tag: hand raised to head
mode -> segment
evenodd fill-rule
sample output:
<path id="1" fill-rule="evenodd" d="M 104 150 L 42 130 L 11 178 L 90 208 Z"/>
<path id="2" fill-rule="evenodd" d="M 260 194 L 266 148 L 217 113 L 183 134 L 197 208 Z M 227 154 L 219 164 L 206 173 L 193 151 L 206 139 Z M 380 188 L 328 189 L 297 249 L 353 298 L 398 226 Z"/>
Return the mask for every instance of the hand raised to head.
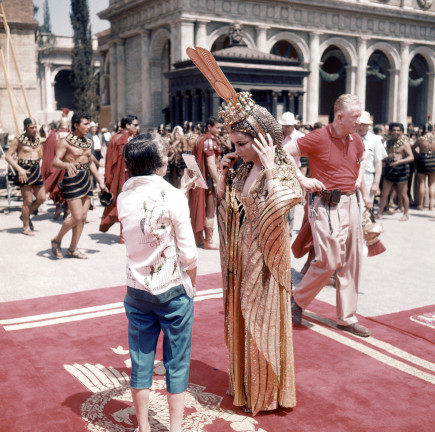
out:
<path id="1" fill-rule="evenodd" d="M 275 151 L 276 147 L 273 143 L 272 137 L 267 132 L 266 138 L 261 134 L 258 135 L 258 138 L 254 138 L 253 148 L 258 155 L 261 163 L 265 169 L 269 169 L 275 167 Z"/>

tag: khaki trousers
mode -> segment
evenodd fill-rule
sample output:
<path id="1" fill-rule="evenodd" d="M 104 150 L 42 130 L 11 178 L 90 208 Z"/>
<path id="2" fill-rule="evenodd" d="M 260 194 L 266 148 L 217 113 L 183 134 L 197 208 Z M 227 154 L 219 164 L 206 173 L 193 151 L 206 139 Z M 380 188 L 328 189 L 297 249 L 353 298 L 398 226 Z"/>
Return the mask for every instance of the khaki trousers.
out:
<path id="1" fill-rule="evenodd" d="M 329 280 L 332 275 L 336 270 L 336 300 L 337 324 L 347 325 L 357 322 L 356 314 L 362 256 L 363 236 L 358 203 L 356 194 L 349 196 L 343 195 L 339 204 L 330 206 L 324 204 L 320 196 L 316 196 L 309 201 L 308 213 L 314 241 L 315 256 L 307 272 L 299 284 L 294 289 L 293 294 L 296 302 L 303 310 L 307 307 Z"/>

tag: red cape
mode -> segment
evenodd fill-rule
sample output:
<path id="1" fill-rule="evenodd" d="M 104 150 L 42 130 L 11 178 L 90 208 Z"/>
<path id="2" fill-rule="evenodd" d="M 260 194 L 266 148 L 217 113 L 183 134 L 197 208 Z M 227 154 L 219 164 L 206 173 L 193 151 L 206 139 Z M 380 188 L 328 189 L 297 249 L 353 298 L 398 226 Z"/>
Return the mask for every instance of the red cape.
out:
<path id="1" fill-rule="evenodd" d="M 301 228 L 291 247 L 295 258 L 300 258 L 309 252 L 314 245 L 313 240 L 312 232 L 311 230 L 311 226 L 308 219 L 308 203 L 306 203 L 304 207 L 304 215 Z"/>
<path id="2" fill-rule="evenodd" d="M 128 178 L 125 165 L 124 159 L 122 155 L 122 148 L 128 141 L 131 136 L 127 130 L 123 130 L 116 133 L 111 139 L 107 148 L 105 166 L 105 184 L 114 197 L 113 202 L 110 206 L 105 207 L 99 229 L 102 232 L 107 232 L 110 227 L 115 223 L 119 222 L 116 203 L 118 195 L 121 193 L 123 185 Z"/>
<path id="3" fill-rule="evenodd" d="M 67 129 L 52 130 L 44 143 L 43 158 L 41 168 L 41 173 L 43 178 L 45 191 L 55 203 L 64 201 L 61 191 L 58 189 L 58 185 L 63 179 L 65 171 L 53 167 L 52 163 L 56 153 L 58 140 L 60 139 L 59 132 L 68 132 Z"/>

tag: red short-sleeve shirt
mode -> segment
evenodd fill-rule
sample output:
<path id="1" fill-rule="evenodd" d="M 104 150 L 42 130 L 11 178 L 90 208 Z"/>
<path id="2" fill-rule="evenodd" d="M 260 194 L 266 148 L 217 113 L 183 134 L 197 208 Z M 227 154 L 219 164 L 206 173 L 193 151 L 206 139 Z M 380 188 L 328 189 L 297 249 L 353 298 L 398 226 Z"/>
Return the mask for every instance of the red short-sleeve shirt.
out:
<path id="1" fill-rule="evenodd" d="M 363 156 L 364 148 L 363 142 L 361 138 L 358 134 L 349 134 L 345 142 L 337 135 L 331 124 L 320 129 L 315 130 L 297 140 L 297 145 L 302 156 L 308 156 L 309 161 L 310 177 L 316 178 L 322 182 L 328 190 L 339 189 L 343 192 L 350 192 L 355 190 L 355 183 L 358 177 L 361 160 Z"/>

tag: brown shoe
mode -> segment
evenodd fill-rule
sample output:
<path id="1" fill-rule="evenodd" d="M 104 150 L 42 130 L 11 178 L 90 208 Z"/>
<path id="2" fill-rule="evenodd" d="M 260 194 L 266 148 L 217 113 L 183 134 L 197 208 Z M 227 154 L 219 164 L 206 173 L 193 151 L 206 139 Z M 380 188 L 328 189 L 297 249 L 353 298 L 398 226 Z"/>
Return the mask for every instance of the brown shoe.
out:
<path id="1" fill-rule="evenodd" d="M 370 335 L 370 330 L 359 323 L 358 322 L 348 325 L 337 325 L 337 328 L 351 333 L 357 336 L 364 337 L 369 337 Z"/>

